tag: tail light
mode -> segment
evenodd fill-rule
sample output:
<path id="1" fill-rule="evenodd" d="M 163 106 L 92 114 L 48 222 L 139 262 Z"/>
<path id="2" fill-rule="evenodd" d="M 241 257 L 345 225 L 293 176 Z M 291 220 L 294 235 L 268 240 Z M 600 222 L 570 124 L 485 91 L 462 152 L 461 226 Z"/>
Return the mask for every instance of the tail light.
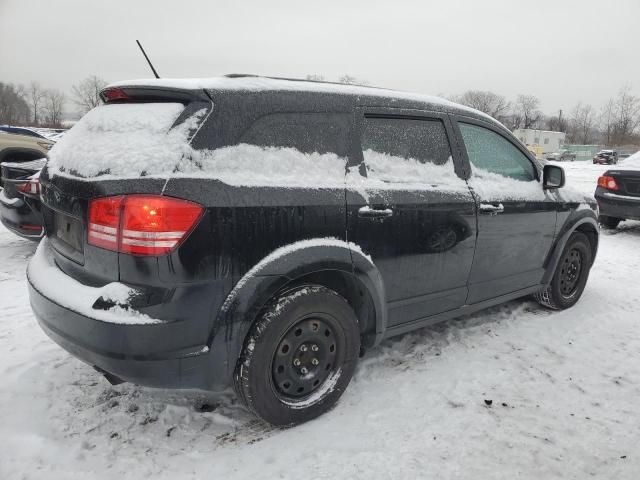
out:
<path id="1" fill-rule="evenodd" d="M 105 103 L 115 102 L 122 101 L 126 101 L 130 99 L 129 95 L 123 90 L 119 88 L 109 88 L 102 91 L 101 95 Z"/>
<path id="2" fill-rule="evenodd" d="M 598 186 L 604 188 L 608 190 L 619 190 L 619 187 L 615 179 L 615 178 L 608 176 L 600 176 L 598 179 Z"/>
<path id="3" fill-rule="evenodd" d="M 150 195 L 131 195 L 100 198 L 92 200 L 89 205 L 88 238 L 89 244 L 110 250 L 137 255 L 157 256 L 167 254 L 177 247 L 188 235 L 201 217 L 204 210 L 202 206 L 188 201 L 169 197 Z"/>
<path id="4" fill-rule="evenodd" d="M 16 185 L 16 190 L 21 193 L 29 195 L 40 195 L 40 183 L 38 179 L 35 179 L 29 179 L 27 182 Z"/>

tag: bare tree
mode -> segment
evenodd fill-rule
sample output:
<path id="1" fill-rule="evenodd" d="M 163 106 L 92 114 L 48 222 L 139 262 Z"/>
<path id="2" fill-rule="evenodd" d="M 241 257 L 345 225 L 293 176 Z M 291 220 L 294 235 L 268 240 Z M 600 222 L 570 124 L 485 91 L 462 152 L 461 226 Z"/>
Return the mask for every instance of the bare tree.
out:
<path id="1" fill-rule="evenodd" d="M 562 116 L 562 110 L 560 110 L 559 114 L 550 116 L 546 118 L 546 128 L 551 131 L 565 132 L 565 134 L 568 130 L 568 123 L 566 118 Z"/>
<path id="2" fill-rule="evenodd" d="M 500 118 L 505 116 L 509 109 L 510 104 L 505 97 L 494 93 L 490 91 L 470 90 L 453 99 L 457 102 L 483 112 L 495 118 Z"/>
<path id="3" fill-rule="evenodd" d="M 595 112 L 592 106 L 587 104 L 582 104 L 580 101 L 573 110 L 571 118 L 571 137 L 573 141 L 583 145 L 591 143 L 593 141 L 592 134 L 595 118 Z"/>
<path id="4" fill-rule="evenodd" d="M 47 124 L 55 128 L 60 127 L 62 122 L 62 116 L 65 100 L 65 94 L 55 89 L 45 90 L 43 109 Z"/>
<path id="5" fill-rule="evenodd" d="M 44 90 L 38 82 L 32 81 L 29 85 L 26 90 L 26 96 L 33 115 L 33 124 L 38 126 L 39 122 L 39 115 L 41 112 L 42 104 L 44 97 Z"/>
<path id="6" fill-rule="evenodd" d="M 13 124 L 20 124 L 27 123 L 30 119 L 30 112 L 29 107 L 23 96 L 23 88 L 21 85 L 15 86 L 11 84 L 5 84 L 0 81 L 0 123 Z"/>
<path id="7" fill-rule="evenodd" d="M 72 87 L 73 102 L 81 108 L 83 113 L 85 113 L 101 104 L 100 91 L 106 87 L 107 82 L 100 78 L 94 75 L 93 75 L 86 78 L 76 85 Z"/>
<path id="8" fill-rule="evenodd" d="M 612 140 L 615 145 L 622 145 L 630 141 L 636 129 L 640 124 L 640 99 L 632 94 L 630 85 L 626 85 L 620 90 L 614 105 L 614 120 Z"/>
<path id="9" fill-rule="evenodd" d="M 533 95 L 525 95 L 521 94 L 517 96 L 515 108 L 517 113 L 522 116 L 523 128 L 527 129 L 530 128 L 535 128 L 540 121 L 542 116 L 541 112 L 538 110 L 539 104 L 539 99 Z"/>
<path id="10" fill-rule="evenodd" d="M 609 99 L 606 104 L 602 108 L 600 114 L 600 128 L 601 128 L 605 145 L 610 146 L 612 143 L 613 138 L 615 107 L 615 103 L 614 99 Z"/>

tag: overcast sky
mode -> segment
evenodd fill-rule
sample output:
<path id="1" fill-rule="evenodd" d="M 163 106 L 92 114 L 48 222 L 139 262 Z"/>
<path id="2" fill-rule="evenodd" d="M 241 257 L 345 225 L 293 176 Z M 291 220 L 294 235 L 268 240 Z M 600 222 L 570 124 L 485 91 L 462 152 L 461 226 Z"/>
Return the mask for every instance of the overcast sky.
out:
<path id="1" fill-rule="evenodd" d="M 514 99 L 518 92 L 537 95 L 546 114 L 562 108 L 567 112 L 580 100 L 599 107 L 626 83 L 640 96 L 640 0 L 533 0 L 528 2 L 512 0 L 367 1 L 331 0 L 308 1 L 132 0 L 0 0 L 0 82 L 26 83 L 36 79 L 44 85 L 69 92 L 72 84 L 93 73 L 109 81 L 151 76 L 134 40 L 140 38 L 162 77 L 214 76 L 234 72 L 303 77 L 312 72 L 333 80 L 346 73 L 375 85 L 432 94 L 455 94 L 470 89 L 487 89 Z"/>

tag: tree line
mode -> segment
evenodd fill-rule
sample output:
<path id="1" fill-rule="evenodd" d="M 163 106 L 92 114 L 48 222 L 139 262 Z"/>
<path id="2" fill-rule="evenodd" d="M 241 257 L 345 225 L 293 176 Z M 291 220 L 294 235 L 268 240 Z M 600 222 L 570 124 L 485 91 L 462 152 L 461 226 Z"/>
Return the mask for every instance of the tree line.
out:
<path id="1" fill-rule="evenodd" d="M 0 82 L 0 124 L 40 126 L 54 128 L 60 128 L 62 124 L 64 111 L 69 101 L 83 114 L 100 104 L 99 93 L 108 83 L 97 76 L 90 76 L 72 87 L 70 100 L 63 91 L 43 87 L 39 82 L 33 81 L 27 85 L 6 83 Z"/>
<path id="2" fill-rule="evenodd" d="M 449 98 L 454 101 L 481 111 L 495 118 L 512 130 L 523 128 L 552 130 L 566 133 L 566 143 L 579 144 L 602 144 L 608 146 L 640 145 L 640 97 L 633 95 L 630 85 L 624 85 L 615 96 L 610 98 L 600 110 L 587 103 L 579 102 L 568 112 L 559 111 L 557 115 L 545 115 L 539 110 L 540 100 L 535 95 L 519 94 L 513 102 L 509 101 L 503 96 L 490 91 L 471 90 Z"/>
<path id="3" fill-rule="evenodd" d="M 625 85 L 598 110 L 589 103 L 578 102 L 569 112 L 559 111 L 557 115 L 545 115 L 540 110 L 540 99 L 534 95 L 520 94 L 511 102 L 504 96 L 490 91 L 469 90 L 459 95 L 449 96 L 451 100 L 481 111 L 497 119 L 510 129 L 527 128 L 561 131 L 567 134 L 566 143 L 589 144 L 597 143 L 612 146 L 640 144 L 640 97 L 633 95 L 630 85 Z M 72 87 L 70 100 L 62 91 L 42 87 L 40 83 L 34 81 L 26 85 L 16 85 L 0 82 L 0 124 L 62 127 L 63 112 L 69 100 L 82 115 L 101 103 L 99 93 L 108 83 L 93 74 Z M 345 74 L 338 78 L 338 83 L 368 85 L 367 81 Z M 308 80 L 321 81 L 326 80 L 321 74 L 306 75 Z"/>

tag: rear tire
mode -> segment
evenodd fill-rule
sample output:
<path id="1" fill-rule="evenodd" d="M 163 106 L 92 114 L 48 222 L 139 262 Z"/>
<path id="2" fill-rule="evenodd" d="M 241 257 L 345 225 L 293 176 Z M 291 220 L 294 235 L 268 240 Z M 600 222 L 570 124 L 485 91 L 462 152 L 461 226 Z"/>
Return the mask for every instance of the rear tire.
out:
<path id="1" fill-rule="evenodd" d="M 619 218 L 601 215 L 600 215 L 598 219 L 598 220 L 601 225 L 607 229 L 615 229 L 618 225 L 623 219 Z"/>
<path id="2" fill-rule="evenodd" d="M 274 426 L 290 426 L 308 421 L 324 413 L 333 407 L 349 383 L 354 372 L 360 348 L 360 335 L 357 317 L 347 301 L 334 291 L 320 285 L 305 285 L 285 293 L 271 303 L 252 327 L 247 338 L 235 375 L 235 387 L 241 401 L 257 416 Z"/>
<path id="3" fill-rule="evenodd" d="M 587 236 L 579 232 L 575 232 L 570 237 L 564 249 L 551 282 L 547 287 L 534 295 L 535 299 L 541 304 L 549 308 L 558 310 L 572 307 L 580 298 L 585 287 L 593 260 L 591 246 Z"/>

